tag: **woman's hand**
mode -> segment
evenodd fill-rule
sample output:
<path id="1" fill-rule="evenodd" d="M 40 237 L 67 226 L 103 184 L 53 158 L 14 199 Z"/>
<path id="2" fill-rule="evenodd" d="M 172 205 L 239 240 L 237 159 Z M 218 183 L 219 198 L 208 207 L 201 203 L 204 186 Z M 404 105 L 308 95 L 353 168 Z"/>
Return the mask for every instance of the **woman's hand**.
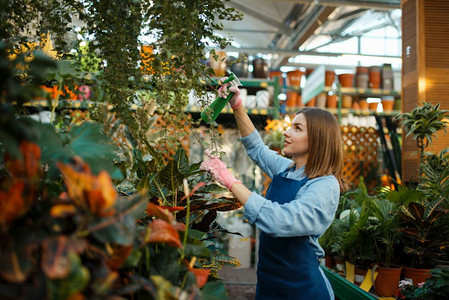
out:
<path id="1" fill-rule="evenodd" d="M 242 101 L 240 97 L 240 89 L 236 86 L 234 86 L 228 87 L 232 84 L 228 83 L 224 83 L 218 90 L 218 93 L 219 97 L 223 98 L 227 98 L 229 94 L 229 92 L 233 92 L 234 94 L 232 98 L 229 101 L 230 104 L 232 109 L 234 109 L 234 110 L 238 108 L 242 105 Z M 224 77 L 220 79 L 220 81 L 224 81 L 229 77 Z"/>
<path id="2" fill-rule="evenodd" d="M 225 186 L 230 190 L 233 184 L 237 183 L 241 183 L 241 181 L 237 180 L 228 170 L 226 166 L 218 157 L 219 156 L 212 155 L 206 150 L 206 154 L 210 159 L 203 161 L 199 169 L 210 172 L 215 180 L 221 184 Z"/>

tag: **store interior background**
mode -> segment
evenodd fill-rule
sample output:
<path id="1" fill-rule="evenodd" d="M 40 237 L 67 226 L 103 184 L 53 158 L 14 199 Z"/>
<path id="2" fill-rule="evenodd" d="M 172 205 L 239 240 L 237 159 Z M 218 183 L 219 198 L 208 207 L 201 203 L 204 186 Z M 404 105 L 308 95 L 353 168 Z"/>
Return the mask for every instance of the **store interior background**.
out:
<path id="1" fill-rule="evenodd" d="M 244 14 L 243 20 L 238 22 L 223 22 L 223 29 L 219 34 L 233 39 L 233 45 L 225 49 L 226 55 L 236 57 L 242 54 L 247 55 L 249 72 L 248 78 L 252 77 L 252 61 L 256 58 L 263 58 L 270 71 L 281 71 L 285 73 L 294 70 L 314 69 L 322 65 L 338 74 L 345 73 L 355 73 L 358 66 L 380 66 L 390 63 L 393 71 L 393 91 L 398 93 L 399 109 L 389 115 L 412 110 L 421 101 L 440 103 L 443 109 L 449 109 L 449 100 L 447 96 L 449 81 L 449 57 L 448 52 L 449 20 L 443 15 L 448 9 L 448 2 L 437 0 L 382 0 L 368 1 L 334 0 L 317 1 L 301 0 L 282 1 L 258 0 L 238 1 L 230 0 L 227 5 L 235 8 Z M 226 154 L 225 161 L 249 188 L 262 193 L 267 184 L 258 168 L 242 154 L 237 131 L 228 128 L 223 134 L 223 150 Z M 407 182 L 417 168 L 416 145 L 411 139 L 402 136 L 400 168 L 403 182 Z M 342 125 L 361 127 L 376 127 L 374 116 L 349 112 L 343 115 L 340 121 Z M 379 175 L 383 167 L 380 140 L 372 142 L 372 156 L 377 156 Z M 429 150 L 438 151 L 447 147 L 448 136 L 440 134 Z M 202 158 L 201 150 L 192 141 L 191 145 L 193 160 Z M 253 116 L 256 126 L 261 129 L 266 125 L 266 120 Z M 232 127 L 232 119 L 225 119 L 223 123 L 224 127 Z M 380 97 L 369 97 L 367 101 L 380 102 Z M 376 113 L 383 114 L 382 105 L 378 105 Z M 278 98 L 283 100 L 285 96 L 281 90 Z M 304 75 L 301 85 L 303 87 L 306 80 Z M 224 51 L 216 47 L 215 51 Z"/>
<path id="2" fill-rule="evenodd" d="M 338 82 L 337 75 L 344 73 L 355 73 L 358 66 L 370 67 L 390 64 L 393 72 L 393 90 L 401 93 L 402 59 L 401 4 L 399 0 L 389 1 L 340 1 L 336 0 L 324 1 L 275 1 L 263 0 L 231 1 L 226 4 L 245 14 L 241 21 L 223 21 L 223 30 L 217 33 L 224 37 L 230 37 L 233 41 L 231 46 L 225 49 L 215 48 L 215 51 L 225 53 L 227 58 L 245 56 L 248 63 L 248 77 L 239 80 L 255 79 L 253 61 L 262 58 L 268 69 L 266 80 L 272 71 L 281 71 L 285 81 L 287 72 L 299 70 L 305 73 L 307 69 L 314 69 L 323 65 L 328 70 L 335 71 L 336 77 L 333 87 L 336 88 Z M 262 194 L 269 183 L 260 170 L 244 154 L 244 149 L 238 141 L 238 132 L 234 129 L 232 115 L 227 118 L 221 116 L 220 122 L 224 129 L 223 134 L 222 150 L 225 154 L 224 160 L 237 176 L 251 189 Z M 230 236 L 223 250 L 229 250 L 231 255 L 239 256 L 243 267 L 248 267 L 257 260 L 253 251 L 252 257 L 248 256 L 249 244 L 241 243 L 248 240 Z M 376 128 L 376 119 L 368 113 L 350 113 L 343 114 L 340 123 L 351 128 L 357 127 Z M 244 222 L 240 211 L 222 216 L 222 225 L 232 231 L 245 232 L 247 236 L 257 237 L 257 233 Z M 382 169 L 382 157 L 378 141 L 370 139 L 370 146 L 364 144 L 369 160 L 376 160 L 375 168 L 381 177 Z M 200 145 L 192 137 L 190 154 L 193 161 L 202 160 L 203 154 Z M 255 114 L 251 118 L 264 139 L 268 134 L 264 128 L 267 124 L 266 119 Z M 377 112 L 382 114 L 381 96 L 368 97 L 368 102 L 378 103 Z M 286 99 L 286 90 L 280 89 L 277 100 L 281 102 Z M 207 135 L 198 130 L 192 134 L 207 139 Z M 288 123 L 292 114 L 280 115 Z M 244 82 L 244 94 L 257 93 L 250 89 L 246 90 Z M 306 78 L 304 73 L 301 82 L 301 88 L 306 84 Z M 291 113 L 300 108 L 292 108 Z M 353 176 L 358 178 L 360 172 Z M 270 97 L 274 96 L 271 90 Z M 191 104 L 196 104 L 194 99 Z M 270 99 L 271 103 L 276 99 Z"/>

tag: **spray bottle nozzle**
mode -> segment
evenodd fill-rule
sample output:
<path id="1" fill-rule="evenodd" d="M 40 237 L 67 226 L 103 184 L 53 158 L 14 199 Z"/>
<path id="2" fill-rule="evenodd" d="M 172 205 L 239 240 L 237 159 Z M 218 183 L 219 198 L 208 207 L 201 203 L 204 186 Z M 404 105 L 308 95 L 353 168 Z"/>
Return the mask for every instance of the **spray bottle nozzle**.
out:
<path id="1" fill-rule="evenodd" d="M 224 107 L 232 97 L 235 94 L 231 91 L 226 98 L 217 97 L 201 114 L 202 119 L 206 122 L 209 123 L 213 122 L 218 116 L 221 112 Z M 241 83 L 237 77 L 234 73 L 229 71 L 225 80 L 221 82 L 220 80 L 216 82 L 218 85 L 222 85 L 229 82 L 231 86 L 241 86 Z"/>

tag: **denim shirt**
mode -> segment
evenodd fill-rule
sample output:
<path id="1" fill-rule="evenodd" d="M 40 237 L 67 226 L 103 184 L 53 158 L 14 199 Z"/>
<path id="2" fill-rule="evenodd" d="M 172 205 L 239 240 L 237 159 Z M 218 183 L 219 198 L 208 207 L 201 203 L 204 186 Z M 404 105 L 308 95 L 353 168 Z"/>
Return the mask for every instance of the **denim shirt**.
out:
<path id="1" fill-rule="evenodd" d="M 318 242 L 318 238 L 323 234 L 333 221 L 339 201 L 340 191 L 339 184 L 335 176 L 331 175 L 310 179 L 298 192 L 295 199 L 289 203 L 281 204 L 271 201 L 254 192 L 253 191 L 244 207 L 246 217 L 251 224 L 255 223 L 258 228 L 267 234 L 276 237 L 309 236 L 308 242 L 319 258 L 324 257 L 324 251 Z M 287 170 L 282 176 L 292 179 L 300 180 L 306 177 L 304 166 L 298 169 L 294 165 L 292 168 L 293 161 L 280 155 L 275 151 L 270 150 L 264 143 L 257 130 L 245 137 L 240 138 L 247 151 L 248 156 L 271 178 Z"/>

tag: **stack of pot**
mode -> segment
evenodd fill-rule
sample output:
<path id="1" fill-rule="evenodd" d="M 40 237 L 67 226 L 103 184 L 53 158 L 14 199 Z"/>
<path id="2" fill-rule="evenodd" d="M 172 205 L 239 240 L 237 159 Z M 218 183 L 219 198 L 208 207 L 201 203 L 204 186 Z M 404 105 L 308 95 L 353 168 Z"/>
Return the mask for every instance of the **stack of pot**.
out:
<path id="1" fill-rule="evenodd" d="M 390 90 L 394 88 L 393 76 L 392 68 L 391 64 L 383 64 L 381 70 L 382 89 L 388 89 Z"/>
<path id="2" fill-rule="evenodd" d="M 369 87 L 377 89 L 380 88 L 381 78 L 380 71 L 380 67 L 378 66 L 371 66 L 369 69 Z"/>
<path id="3" fill-rule="evenodd" d="M 356 66 L 355 85 L 356 87 L 361 88 L 368 88 L 369 78 L 369 68 L 367 67 L 358 66 L 357 68 Z"/>

